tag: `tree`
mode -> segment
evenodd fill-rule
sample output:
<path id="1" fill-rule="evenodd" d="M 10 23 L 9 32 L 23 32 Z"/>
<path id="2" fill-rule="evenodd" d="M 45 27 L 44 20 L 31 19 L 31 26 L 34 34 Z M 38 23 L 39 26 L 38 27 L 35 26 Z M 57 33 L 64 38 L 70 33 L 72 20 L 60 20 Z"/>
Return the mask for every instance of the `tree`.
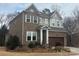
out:
<path id="1" fill-rule="evenodd" d="M 60 8 L 59 4 L 52 4 L 51 8 L 53 12 L 54 11 L 57 10 L 55 11 L 60 11 L 61 6 Z"/>
<path id="2" fill-rule="evenodd" d="M 20 42 L 18 37 L 17 36 L 13 36 L 11 35 L 8 39 L 8 41 L 6 43 L 6 48 L 10 50 L 14 50 L 15 49 L 19 46 L 20 46 Z"/>
<path id="3" fill-rule="evenodd" d="M 6 26 L 4 25 L 3 25 L 0 30 L 0 46 L 4 46 L 5 44 L 5 38 L 8 32 L 8 30 Z"/>
<path id="4" fill-rule="evenodd" d="M 5 44 L 5 37 L 8 32 L 9 24 L 9 22 L 13 20 L 13 18 L 17 16 L 19 13 L 17 12 L 9 14 L 6 15 L 2 15 L 1 13 L 0 18 L 0 46 L 4 46 Z"/>
<path id="5" fill-rule="evenodd" d="M 67 34 L 68 34 L 70 38 L 67 40 L 71 41 L 69 43 L 71 44 L 68 44 L 72 46 L 72 35 L 74 32 L 76 27 L 76 23 L 73 17 L 66 17 L 64 20 L 64 25 L 63 23 L 65 30 L 66 28 Z"/>
<path id="6" fill-rule="evenodd" d="M 20 12 L 15 12 L 13 13 L 7 14 L 4 22 L 7 26 L 8 28 L 9 26 L 10 21 L 12 21 L 14 17 L 15 18 L 19 13 Z"/>
<path id="7" fill-rule="evenodd" d="M 76 25 L 76 27 L 75 31 L 78 32 L 79 32 L 79 10 L 77 8 L 73 11 L 73 15 L 75 19 Z"/>
<path id="8" fill-rule="evenodd" d="M 50 10 L 46 8 L 42 11 L 44 14 L 50 15 L 48 14 L 50 14 Z"/>
<path id="9" fill-rule="evenodd" d="M 0 27 L 2 27 L 3 23 L 3 21 L 4 15 L 0 15 Z"/>

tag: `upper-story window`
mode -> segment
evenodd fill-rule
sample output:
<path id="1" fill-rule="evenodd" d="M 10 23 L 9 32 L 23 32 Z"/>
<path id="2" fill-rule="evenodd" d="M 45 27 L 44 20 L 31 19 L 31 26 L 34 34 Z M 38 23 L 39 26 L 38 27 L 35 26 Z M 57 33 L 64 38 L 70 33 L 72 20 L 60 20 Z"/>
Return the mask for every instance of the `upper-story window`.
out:
<path id="1" fill-rule="evenodd" d="M 44 20 L 45 23 L 43 24 L 48 25 L 48 19 L 44 19 L 45 21 Z"/>
<path id="2" fill-rule="evenodd" d="M 59 26 L 59 23 L 56 25 Z"/>
<path id="3" fill-rule="evenodd" d="M 38 17 L 37 16 L 33 16 L 33 23 L 38 23 Z"/>
<path id="4" fill-rule="evenodd" d="M 58 20 L 57 22 L 57 26 L 59 26 L 60 25 Z"/>
<path id="5" fill-rule="evenodd" d="M 25 15 L 25 22 L 31 22 L 31 15 Z"/>
<path id="6" fill-rule="evenodd" d="M 25 22 L 30 22 L 38 24 L 38 16 L 29 15 L 25 15 Z"/>
<path id="7" fill-rule="evenodd" d="M 42 25 L 42 21 L 43 22 L 41 17 L 40 16 L 39 21 L 40 25 Z"/>
<path id="8" fill-rule="evenodd" d="M 32 9 L 29 11 L 34 12 L 34 10 Z"/>
<path id="9" fill-rule="evenodd" d="M 56 24 L 52 23 L 53 26 Z"/>

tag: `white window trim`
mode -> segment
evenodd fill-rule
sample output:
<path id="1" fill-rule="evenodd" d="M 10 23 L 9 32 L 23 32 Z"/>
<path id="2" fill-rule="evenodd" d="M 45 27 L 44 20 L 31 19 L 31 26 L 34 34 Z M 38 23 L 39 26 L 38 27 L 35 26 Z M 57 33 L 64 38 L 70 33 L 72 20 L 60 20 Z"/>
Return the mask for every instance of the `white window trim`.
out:
<path id="1" fill-rule="evenodd" d="M 31 41 L 33 41 L 33 32 L 31 32 Z"/>
<path id="2" fill-rule="evenodd" d="M 25 14 L 25 22 L 30 23 L 31 23 L 31 15 L 30 14 L 30 18 L 27 18 L 27 14 L 26 16 Z M 30 22 L 27 22 L 27 19 L 29 19 L 30 19 Z"/>
<path id="3" fill-rule="evenodd" d="M 29 32 L 26 32 L 26 42 L 27 40 L 27 33 Z"/>
<path id="4" fill-rule="evenodd" d="M 33 24 L 34 22 L 34 15 L 33 17 Z"/>
<path id="5" fill-rule="evenodd" d="M 42 25 L 42 18 L 40 16 L 39 24 Z"/>
<path id="6" fill-rule="evenodd" d="M 36 42 L 37 40 L 37 31 L 36 33 Z"/>
<path id="7" fill-rule="evenodd" d="M 31 21 L 31 14 L 30 16 L 30 23 Z"/>
<path id="8" fill-rule="evenodd" d="M 38 19 L 39 17 L 37 15 L 37 25 L 38 23 Z"/>
<path id="9" fill-rule="evenodd" d="M 32 31 L 27 31 L 29 32 L 26 32 L 26 41 L 29 41 L 27 40 L 28 38 L 27 33 L 28 33 Z"/>
<path id="10" fill-rule="evenodd" d="M 37 32 L 35 31 L 27 31 L 26 34 L 26 41 L 30 41 L 28 39 L 27 33 L 30 32 L 31 32 L 31 41 L 33 41 L 33 32 L 36 32 L 36 40 L 34 41 L 37 41 Z"/>
<path id="11" fill-rule="evenodd" d="M 36 16 L 36 17 L 37 23 L 34 22 L 34 18 L 35 16 L 33 16 L 33 23 L 38 24 L 38 16 Z"/>
<path id="12" fill-rule="evenodd" d="M 27 15 L 25 15 L 25 22 L 27 22 Z"/>

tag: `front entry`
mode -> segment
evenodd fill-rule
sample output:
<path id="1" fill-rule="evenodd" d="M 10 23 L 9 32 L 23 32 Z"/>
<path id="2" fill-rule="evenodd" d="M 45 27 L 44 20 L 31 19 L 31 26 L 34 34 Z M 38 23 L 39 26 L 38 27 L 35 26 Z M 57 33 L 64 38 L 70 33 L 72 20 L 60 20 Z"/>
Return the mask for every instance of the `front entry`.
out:
<path id="1" fill-rule="evenodd" d="M 49 47 L 60 46 L 64 46 L 64 37 L 49 37 Z"/>
<path id="2" fill-rule="evenodd" d="M 46 29 L 41 29 L 40 32 L 40 43 L 43 44 L 48 44 L 48 29 L 44 30 Z"/>
<path id="3" fill-rule="evenodd" d="M 43 30 L 43 44 L 46 44 L 46 38 L 47 34 L 46 36 L 46 30 Z"/>

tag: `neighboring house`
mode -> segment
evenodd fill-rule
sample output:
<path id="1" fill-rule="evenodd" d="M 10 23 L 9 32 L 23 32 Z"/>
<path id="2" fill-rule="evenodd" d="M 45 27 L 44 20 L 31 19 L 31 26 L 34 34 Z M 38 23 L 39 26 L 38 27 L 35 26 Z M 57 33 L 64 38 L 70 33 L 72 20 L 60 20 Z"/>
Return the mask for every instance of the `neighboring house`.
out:
<path id="1" fill-rule="evenodd" d="M 66 46 L 67 42 L 66 37 L 66 33 L 63 27 L 63 20 L 59 13 L 56 11 L 51 12 L 50 15 L 50 20 L 48 15 L 38 11 L 38 10 L 32 3 L 32 5 L 18 15 L 10 22 L 10 29 L 9 33 L 12 35 L 17 35 L 19 37 L 20 41 L 22 44 L 22 45 L 27 46 L 27 43 L 29 43 L 29 41 L 38 41 L 41 45 L 45 45 L 48 44 L 50 48 L 51 47 L 54 46 L 59 43 L 64 46 Z"/>

